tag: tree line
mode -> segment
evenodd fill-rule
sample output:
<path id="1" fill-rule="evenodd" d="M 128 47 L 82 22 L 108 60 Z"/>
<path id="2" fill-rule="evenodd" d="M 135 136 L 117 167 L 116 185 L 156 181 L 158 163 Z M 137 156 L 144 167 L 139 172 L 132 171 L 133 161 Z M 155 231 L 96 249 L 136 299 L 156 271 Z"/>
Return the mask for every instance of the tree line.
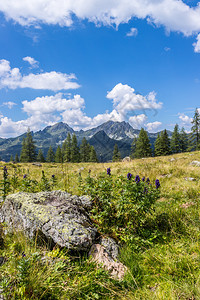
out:
<path id="1" fill-rule="evenodd" d="M 37 161 L 38 162 L 57 162 L 55 163 L 70 162 L 76 163 L 79 162 L 98 162 L 97 156 L 94 147 L 90 145 L 87 141 L 85 137 L 82 140 L 80 147 L 78 147 L 77 138 L 75 134 L 71 135 L 69 132 L 66 139 L 63 143 L 61 147 L 59 144 L 55 152 L 50 144 L 46 157 L 44 155 L 42 149 L 37 150 L 30 129 L 28 129 L 27 133 L 22 142 L 22 149 L 20 154 L 20 158 L 16 153 L 15 159 L 11 156 L 10 160 L 17 162 L 33 162 Z"/>
<path id="2" fill-rule="evenodd" d="M 158 134 L 152 149 L 151 145 L 150 140 L 146 131 L 145 131 L 143 127 L 140 131 L 138 138 L 134 137 L 131 147 L 131 151 L 130 156 L 132 159 L 137 158 L 149 157 L 154 156 L 162 156 L 190 151 L 200 150 L 200 115 L 198 109 L 196 109 L 192 122 L 191 132 L 188 136 L 183 127 L 180 131 L 178 124 L 175 125 L 172 135 L 170 139 L 166 129 Z M 121 155 L 117 145 L 117 143 L 114 148 L 113 155 L 113 161 L 121 161 Z"/>

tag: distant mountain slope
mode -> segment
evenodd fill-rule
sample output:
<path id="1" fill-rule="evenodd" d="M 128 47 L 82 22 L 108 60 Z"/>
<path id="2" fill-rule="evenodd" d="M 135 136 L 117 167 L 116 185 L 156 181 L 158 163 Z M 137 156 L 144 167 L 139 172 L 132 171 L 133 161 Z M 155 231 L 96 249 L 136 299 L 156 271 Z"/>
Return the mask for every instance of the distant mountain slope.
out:
<path id="1" fill-rule="evenodd" d="M 129 155 L 132 141 L 135 136 L 137 137 L 140 131 L 137 129 L 133 129 L 129 123 L 125 122 L 119 122 L 109 121 L 99 126 L 85 131 L 82 130 L 78 131 L 74 131 L 71 127 L 66 124 L 62 122 L 55 124 L 52 126 L 48 126 L 42 130 L 33 133 L 33 138 L 38 149 L 42 149 L 45 156 L 46 156 L 48 149 L 50 145 L 56 150 L 57 146 L 62 144 L 69 132 L 71 134 L 75 133 L 77 137 L 78 143 L 80 145 L 82 138 L 85 137 L 90 144 L 94 146 L 98 156 L 101 161 L 107 161 L 112 159 L 112 156 L 114 145 L 117 144 L 120 150 L 122 157 Z M 8 162 L 12 154 L 14 158 L 16 154 L 20 155 L 21 148 L 23 137 L 26 136 L 26 133 L 15 138 L 11 138 L 5 139 L 0 138 L 0 158 Z M 153 144 L 157 136 L 157 133 L 148 133 L 149 137 L 152 144 Z M 167 133 L 171 136 L 171 132 Z"/>

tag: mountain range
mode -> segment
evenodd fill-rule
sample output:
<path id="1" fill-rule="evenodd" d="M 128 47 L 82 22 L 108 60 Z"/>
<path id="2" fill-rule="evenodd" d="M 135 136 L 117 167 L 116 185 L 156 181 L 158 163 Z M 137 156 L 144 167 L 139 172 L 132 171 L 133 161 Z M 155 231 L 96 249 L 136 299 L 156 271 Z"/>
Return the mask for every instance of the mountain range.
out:
<path id="1" fill-rule="evenodd" d="M 42 149 L 45 157 L 48 151 L 50 144 L 55 151 L 59 144 L 61 146 L 68 134 L 76 134 L 79 146 L 84 136 L 86 138 L 90 145 L 93 145 L 96 151 L 99 161 L 102 162 L 108 161 L 112 159 L 114 145 L 117 144 L 121 153 L 122 158 L 130 155 L 131 145 L 134 137 L 138 137 L 140 130 L 134 128 L 127 122 L 119 122 L 109 121 L 97 127 L 85 131 L 81 130 L 79 131 L 75 131 L 69 126 L 65 123 L 61 122 L 57 123 L 52 126 L 48 126 L 42 130 L 32 133 L 37 149 Z M 8 138 L 6 139 L 0 138 L 0 156 L 2 160 L 9 161 L 11 154 L 14 158 L 16 154 L 20 155 L 22 143 L 23 138 L 26 137 L 26 133 L 14 138 Z M 148 133 L 152 146 L 152 148 L 158 133 Z M 172 133 L 168 131 L 170 137 Z"/>

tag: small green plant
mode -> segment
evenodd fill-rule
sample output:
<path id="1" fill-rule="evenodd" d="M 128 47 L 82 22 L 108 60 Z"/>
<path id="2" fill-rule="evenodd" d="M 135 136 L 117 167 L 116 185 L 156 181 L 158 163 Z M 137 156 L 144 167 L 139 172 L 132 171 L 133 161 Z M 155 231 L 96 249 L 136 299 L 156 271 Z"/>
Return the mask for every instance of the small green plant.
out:
<path id="1" fill-rule="evenodd" d="M 42 175 L 41 180 L 39 186 L 41 191 L 50 191 L 51 188 L 50 185 L 49 181 L 46 176 L 44 170 L 42 170 Z"/>
<path id="2" fill-rule="evenodd" d="M 3 199 L 4 201 L 6 197 L 10 191 L 10 182 L 8 176 L 8 171 L 6 166 L 4 166 L 3 169 L 3 180 L 1 180 L 1 190 Z"/>

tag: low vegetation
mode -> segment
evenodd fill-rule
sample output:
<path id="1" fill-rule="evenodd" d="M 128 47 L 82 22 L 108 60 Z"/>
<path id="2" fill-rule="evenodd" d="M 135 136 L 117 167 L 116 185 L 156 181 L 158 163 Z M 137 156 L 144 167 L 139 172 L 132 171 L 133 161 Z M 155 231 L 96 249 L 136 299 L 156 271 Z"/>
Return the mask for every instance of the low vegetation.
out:
<path id="1" fill-rule="evenodd" d="M 6 299 L 186 299 L 200 299 L 200 271 L 199 267 L 200 257 L 199 233 L 200 219 L 199 211 L 200 195 L 200 178 L 199 167 L 191 165 L 191 161 L 200 161 L 200 152 L 174 154 L 173 156 L 161 156 L 154 158 L 136 159 L 129 162 L 101 163 L 43 163 L 42 167 L 28 163 L 1 163 L 1 188 L 3 200 L 7 194 L 22 191 L 35 192 L 43 190 L 61 189 L 71 193 L 80 195 L 86 193 L 91 195 L 94 203 L 91 216 L 99 231 L 104 235 L 112 236 L 122 245 L 120 259 L 127 267 L 127 274 L 121 282 L 111 278 L 108 272 L 95 266 L 87 256 L 69 253 L 66 249 L 60 249 L 56 247 L 51 251 L 47 245 L 40 242 L 27 240 L 22 234 L 5 235 L 6 224 L 1 224 L 0 233 L 0 255 L 1 259 L 0 290 Z"/>

